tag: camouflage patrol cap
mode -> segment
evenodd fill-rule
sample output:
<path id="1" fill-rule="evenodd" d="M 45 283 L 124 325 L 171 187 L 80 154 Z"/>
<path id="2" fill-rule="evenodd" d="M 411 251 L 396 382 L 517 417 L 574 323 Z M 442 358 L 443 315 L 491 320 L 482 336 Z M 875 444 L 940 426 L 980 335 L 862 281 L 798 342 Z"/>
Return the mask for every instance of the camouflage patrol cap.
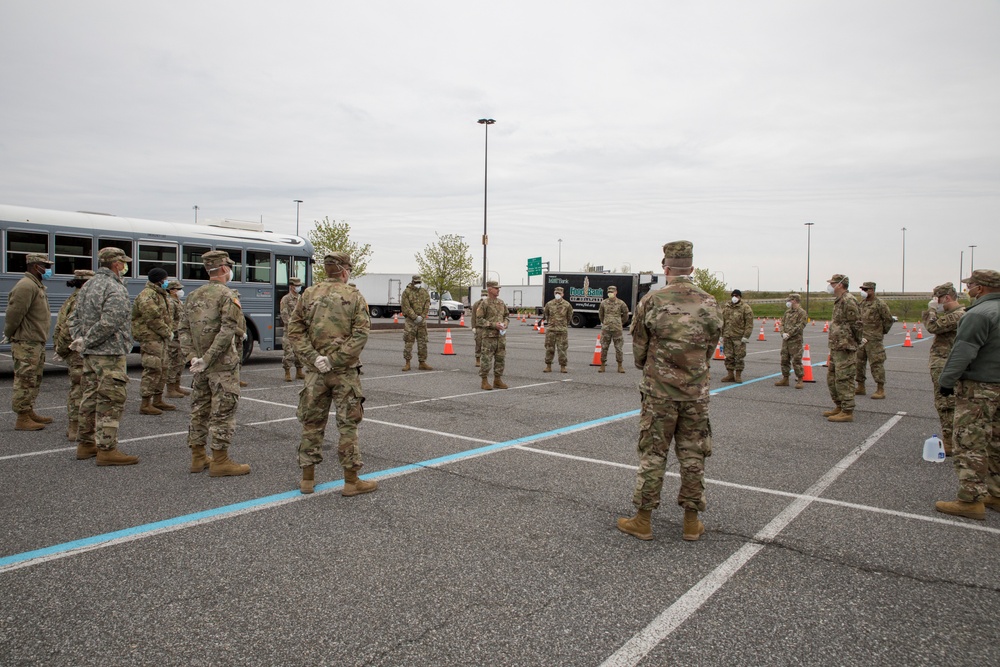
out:
<path id="1" fill-rule="evenodd" d="M 943 296 L 958 296 L 954 286 L 950 281 L 937 286 L 933 289 L 932 296 L 936 298 Z"/>
<path id="2" fill-rule="evenodd" d="M 861 285 L 861 289 L 868 290 L 875 290 L 876 286 L 876 283 L 872 281 L 866 281 Z"/>
<path id="3" fill-rule="evenodd" d="M 204 253 L 201 258 L 206 269 L 213 269 L 225 266 L 234 266 L 234 262 L 230 258 L 226 251 L 218 250 L 217 250 Z"/>
<path id="4" fill-rule="evenodd" d="M 353 267 L 349 254 L 344 252 L 334 252 L 324 256 L 324 265 L 332 265 L 350 268 Z"/>
<path id="5" fill-rule="evenodd" d="M 414 274 L 416 275 L 412 275 L 411 282 L 415 284 L 419 284 L 422 283 L 422 277 L 419 275 Z"/>
<path id="6" fill-rule="evenodd" d="M 842 284 L 845 288 L 849 286 L 849 279 L 847 275 L 841 274 L 834 274 L 827 282 L 831 284 Z"/>
<path id="7" fill-rule="evenodd" d="M 91 278 L 96 274 L 91 270 L 74 270 L 74 277 L 77 279 L 83 280 L 85 281 Z"/>
<path id="8" fill-rule="evenodd" d="M 53 262 L 49 260 L 47 254 L 35 253 L 30 253 L 26 255 L 26 262 L 28 265 L 35 264 L 44 264 L 48 266 L 52 266 Z"/>
<path id="9" fill-rule="evenodd" d="M 789 293 L 787 297 L 786 298 L 790 300 L 799 301 L 801 301 L 801 297 L 799 293 Z"/>
<path id="10" fill-rule="evenodd" d="M 554 289 L 554 293 L 557 294 L 563 294 L 564 292 L 564 288 L 562 287 L 557 287 Z"/>
<path id="11" fill-rule="evenodd" d="M 295 277 L 291 277 L 293 278 L 289 278 L 289 285 L 294 286 L 301 286 L 302 282 L 300 278 Z"/>
<path id="12" fill-rule="evenodd" d="M 489 287 L 494 288 L 498 288 L 500 287 L 499 282 L 494 280 L 491 280 L 486 283 L 488 288 Z"/>
<path id="13" fill-rule="evenodd" d="M 689 241 L 682 240 L 667 243 L 662 247 L 664 256 L 662 262 L 662 266 L 671 268 L 686 269 L 693 267 L 693 244 Z"/>
<path id="14" fill-rule="evenodd" d="M 169 282 L 166 289 L 170 291 L 183 289 L 183 284 L 178 280 L 174 280 Z"/>
<path id="15" fill-rule="evenodd" d="M 972 272 L 971 276 L 962 280 L 961 282 L 974 284 L 986 287 L 996 288 L 1000 288 L 1000 271 L 985 269 L 980 269 Z"/>
<path id="16" fill-rule="evenodd" d="M 101 249 L 98 255 L 99 263 L 106 264 L 116 261 L 131 262 L 132 258 L 126 255 L 126 253 L 121 248 L 113 247 L 106 247 Z"/>
<path id="17" fill-rule="evenodd" d="M 610 286 L 609 286 L 607 291 L 609 295 L 617 293 L 618 289 L 616 286 L 612 285 Z"/>

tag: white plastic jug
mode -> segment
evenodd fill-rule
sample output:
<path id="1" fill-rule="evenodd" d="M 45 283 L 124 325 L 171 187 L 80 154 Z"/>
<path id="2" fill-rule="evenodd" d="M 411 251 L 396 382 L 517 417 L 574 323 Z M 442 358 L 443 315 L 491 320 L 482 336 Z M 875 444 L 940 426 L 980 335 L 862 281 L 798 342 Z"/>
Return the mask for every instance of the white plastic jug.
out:
<path id="1" fill-rule="evenodd" d="M 923 448 L 923 460 L 931 462 L 944 462 L 946 457 L 942 440 L 936 434 L 925 440 Z"/>

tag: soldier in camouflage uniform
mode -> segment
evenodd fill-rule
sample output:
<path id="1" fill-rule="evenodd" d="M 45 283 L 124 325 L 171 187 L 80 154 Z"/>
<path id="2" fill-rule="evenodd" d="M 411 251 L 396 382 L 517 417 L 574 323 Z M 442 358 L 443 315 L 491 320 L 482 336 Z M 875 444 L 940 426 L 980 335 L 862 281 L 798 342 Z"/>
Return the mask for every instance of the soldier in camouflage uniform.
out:
<path id="1" fill-rule="evenodd" d="M 282 364 L 284 371 L 284 382 L 292 382 L 291 369 L 293 363 L 296 369 L 295 379 L 305 379 L 302 363 L 296 354 L 288 338 L 288 326 L 300 296 L 302 281 L 298 278 L 294 277 L 289 279 L 289 292 L 280 300 L 280 314 L 284 327 L 284 334 L 282 338 Z"/>
<path id="2" fill-rule="evenodd" d="M 240 344 L 245 333 L 245 324 L 238 292 L 226 285 L 232 277 L 234 264 L 225 251 L 216 250 L 202 254 L 202 261 L 209 275 L 209 282 L 191 293 L 187 298 L 181 319 L 180 341 L 183 353 L 194 375 L 188 443 L 192 453 L 190 472 L 199 473 L 207 467 L 211 477 L 236 476 L 250 473 L 250 465 L 236 463 L 228 455 L 235 429 L 236 412 L 240 396 L 239 373 L 241 361 Z M 211 435 L 212 459 L 207 458 L 205 445 Z"/>
<path id="3" fill-rule="evenodd" d="M 863 326 L 863 337 L 857 352 L 857 379 L 856 395 L 866 395 L 865 383 L 866 363 L 870 363 L 872 376 L 878 386 L 870 398 L 876 400 L 885 398 L 885 371 L 884 364 L 886 356 L 883 340 L 891 328 L 894 321 L 887 305 L 875 295 L 876 282 L 867 281 L 860 287 L 866 298 L 860 302 L 861 317 Z"/>
<path id="4" fill-rule="evenodd" d="M 956 396 L 954 427 L 955 465 L 959 481 L 958 500 L 949 502 L 940 501 L 935 504 L 938 511 L 954 515 L 983 520 L 986 506 L 1000 513 L 1000 271 L 979 269 L 961 282 L 967 283 L 970 296 L 976 299 L 960 320 L 951 352 L 939 377 L 939 394 Z"/>
<path id="5" fill-rule="evenodd" d="M 727 375 L 720 381 L 742 383 L 741 373 L 745 366 L 746 346 L 753 331 L 754 315 L 750 306 L 742 300 L 742 292 L 738 289 L 733 289 L 730 301 L 722 308 L 723 326 L 722 335 Z"/>
<path id="6" fill-rule="evenodd" d="M 481 298 L 472 305 L 470 311 L 470 325 L 474 333 L 475 343 L 475 366 L 480 368 L 481 362 L 480 360 L 482 347 L 482 332 L 477 326 L 476 312 L 479 307 L 485 300 L 488 294 L 487 290 L 483 289 L 481 292 Z"/>
<path id="7" fill-rule="evenodd" d="M 12 407 L 17 416 L 15 430 L 40 430 L 54 419 L 35 413 L 34 407 L 40 388 L 45 360 L 45 346 L 51 324 L 51 316 L 46 291 L 41 281 L 52 276 L 52 263 L 45 254 L 29 253 L 26 257 L 26 273 L 9 292 L 4 331 L 4 337 L 11 341 L 14 366 L 14 385 L 12 397 Z"/>
<path id="8" fill-rule="evenodd" d="M 857 361 L 857 349 L 863 337 L 863 326 L 858 303 L 848 290 L 849 278 L 842 274 L 835 274 L 828 282 L 827 292 L 836 295 L 828 334 L 829 338 L 830 360 L 827 376 L 827 385 L 836 408 L 822 413 L 830 422 L 852 422 L 855 403 L 854 381 Z"/>
<path id="9" fill-rule="evenodd" d="M 56 354 L 66 362 L 70 381 L 70 387 L 67 399 L 67 414 L 68 418 L 67 439 L 75 442 L 77 438 L 80 406 L 83 390 L 83 358 L 79 353 L 71 349 L 72 338 L 69 328 L 69 318 L 76 306 L 76 302 L 79 290 L 95 273 L 90 270 L 75 270 L 73 279 L 67 282 L 67 286 L 76 288 L 61 308 L 57 318 L 53 339 Z"/>
<path id="10" fill-rule="evenodd" d="M 495 281 L 487 281 L 488 297 L 480 303 L 476 311 L 476 325 L 478 330 L 482 332 L 482 344 L 480 374 L 481 378 L 481 386 L 482 390 L 507 389 L 508 385 L 503 382 L 502 377 L 505 367 L 505 349 L 506 333 L 509 322 L 509 313 L 506 305 L 499 297 L 499 283 Z M 494 375 L 493 385 L 489 384 L 488 376 L 492 368 Z"/>
<path id="11" fill-rule="evenodd" d="M 567 373 L 568 328 L 573 314 L 573 306 L 563 298 L 564 291 L 562 287 L 556 287 L 554 291 L 554 298 L 543 306 L 543 316 L 546 326 L 544 349 L 545 349 L 545 367 L 543 371 L 547 373 L 552 371 L 551 365 L 557 350 L 561 373 Z"/>
<path id="12" fill-rule="evenodd" d="M 599 317 L 601 324 L 601 352 L 599 373 L 604 373 L 609 349 L 613 341 L 617 364 L 619 373 L 626 373 L 623 364 L 623 327 L 629 316 L 628 306 L 622 301 L 617 298 L 617 287 L 613 285 L 608 288 L 608 297 L 603 300 L 599 308 Z"/>
<path id="13" fill-rule="evenodd" d="M 306 289 L 291 317 L 288 336 L 298 355 L 307 365 L 305 384 L 299 395 L 298 418 L 304 427 L 298 451 L 298 463 L 303 472 L 299 490 L 305 495 L 314 491 L 315 466 L 323 461 L 322 446 L 331 406 L 335 404 L 337 427 L 339 433 L 338 458 L 344 473 L 343 497 L 375 491 L 378 483 L 359 479 L 358 472 L 363 466 L 357 435 L 358 425 L 362 420 L 364 398 L 360 381 L 361 369 L 360 356 L 367 342 L 371 326 L 367 303 L 359 291 L 347 284 L 353 263 L 347 253 L 337 252 L 324 256 L 325 281 Z"/>
<path id="14" fill-rule="evenodd" d="M 640 387 L 641 397 L 640 432 L 638 446 L 640 461 L 633 499 L 638 512 L 630 519 L 618 518 L 618 529 L 645 541 L 652 539 L 650 512 L 658 507 L 670 445 L 673 440 L 681 477 L 677 503 L 684 509 L 683 540 L 696 541 L 705 530 L 697 512 L 706 510 L 704 487 L 704 459 L 711 455 L 711 429 L 709 419 L 709 366 L 723 323 L 715 298 L 696 287 L 690 277 L 693 270 L 693 245 L 688 241 L 676 241 L 663 245 L 663 264 L 667 285 L 662 289 L 648 294 L 637 307 L 631 329 L 635 366 L 643 371 Z"/>
<path id="15" fill-rule="evenodd" d="M 76 459 L 83 460 L 96 457 L 98 466 L 115 466 L 138 464 L 138 457 L 126 455 L 117 448 L 119 424 L 127 396 L 128 379 L 126 357 L 133 345 L 129 297 L 124 278 L 131 260 L 121 248 L 105 247 L 98 254 L 99 267 L 94 276 L 83 285 L 77 295 L 77 303 L 68 320 L 73 340 L 69 348 L 83 355 L 84 369 Z"/>
<path id="16" fill-rule="evenodd" d="M 928 307 L 921 315 L 922 321 L 928 332 L 935 335 L 929 353 L 929 366 L 934 392 L 934 403 L 938 414 L 941 427 L 941 435 L 946 455 L 951 456 L 954 448 L 953 432 L 955 405 L 955 395 L 942 396 L 939 392 L 939 378 L 952 348 L 960 320 L 966 312 L 964 307 L 959 303 L 957 293 L 952 283 L 948 282 L 934 288 Z"/>
<path id="17" fill-rule="evenodd" d="M 175 280 L 167 283 L 168 299 L 168 303 L 172 325 L 173 334 L 168 342 L 167 363 L 165 372 L 166 396 L 170 398 L 183 398 L 190 395 L 191 391 L 180 386 L 181 376 L 184 364 L 184 359 L 179 340 L 179 335 L 183 305 L 181 299 L 184 295 L 182 282 Z"/>
<path id="18" fill-rule="evenodd" d="M 166 379 L 164 370 L 167 364 L 168 344 L 174 334 L 169 303 L 169 297 L 165 288 L 168 283 L 167 273 L 164 269 L 157 267 L 150 270 L 147 275 L 148 282 L 132 304 L 131 321 L 133 337 L 139 342 L 142 362 L 142 377 L 140 385 L 140 391 L 142 399 L 140 413 L 146 415 L 161 415 L 164 410 L 170 411 L 175 410 L 175 406 L 164 401 L 162 397 Z"/>
<path id="19" fill-rule="evenodd" d="M 803 334 L 808 318 L 805 312 L 800 305 L 801 296 L 797 293 L 790 293 L 786 301 L 786 310 L 781 319 L 782 343 L 780 361 L 782 377 L 780 381 L 775 382 L 775 386 L 789 386 L 789 377 L 793 367 L 797 379 L 795 389 L 803 389 L 804 368 L 802 364 L 803 348 Z"/>
<path id="20" fill-rule="evenodd" d="M 421 276 L 413 274 L 411 283 L 405 288 L 401 300 L 401 309 L 405 319 L 404 326 L 404 363 L 403 371 L 409 371 L 412 354 L 413 342 L 417 341 L 419 370 L 434 370 L 426 363 L 427 357 L 427 325 L 426 320 L 430 305 L 430 296 L 427 290 L 423 289 Z"/>

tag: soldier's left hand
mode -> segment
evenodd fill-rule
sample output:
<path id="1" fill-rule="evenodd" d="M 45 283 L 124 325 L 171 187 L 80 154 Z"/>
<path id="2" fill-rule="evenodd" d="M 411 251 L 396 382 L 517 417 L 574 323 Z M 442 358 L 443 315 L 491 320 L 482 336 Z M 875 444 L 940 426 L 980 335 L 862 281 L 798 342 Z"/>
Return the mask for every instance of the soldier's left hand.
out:
<path id="1" fill-rule="evenodd" d="M 860 345 L 865 346 L 867 343 L 868 342 L 867 338 L 862 338 Z"/>
<path id="2" fill-rule="evenodd" d="M 423 316 L 417 316 L 416 320 L 415 320 L 417 324 L 419 324 L 423 322 Z"/>
<path id="3" fill-rule="evenodd" d="M 82 352 L 84 346 L 84 342 L 83 338 L 78 338 L 73 340 L 69 346 L 71 350 L 78 352 Z"/>
<path id="4" fill-rule="evenodd" d="M 954 388 L 950 387 L 940 386 L 938 392 L 941 396 L 945 396 L 945 397 L 954 395 Z"/>
<path id="5" fill-rule="evenodd" d="M 332 370 L 332 366 L 330 361 L 328 357 L 322 356 L 318 356 L 314 363 L 315 367 L 322 373 L 327 373 Z"/>
<path id="6" fill-rule="evenodd" d="M 788 333 L 782 333 L 781 335 L 783 340 L 786 340 L 790 337 Z"/>
<path id="7" fill-rule="evenodd" d="M 244 331 L 242 338 L 243 341 L 246 341 L 248 337 L 248 334 L 245 332 Z"/>
<path id="8" fill-rule="evenodd" d="M 751 340 L 747 337 L 745 337 L 741 339 L 742 344 L 746 344 Z"/>
<path id="9" fill-rule="evenodd" d="M 202 372 L 206 369 L 207 365 L 203 358 L 195 358 L 191 360 L 190 367 L 191 372 L 196 374 Z"/>

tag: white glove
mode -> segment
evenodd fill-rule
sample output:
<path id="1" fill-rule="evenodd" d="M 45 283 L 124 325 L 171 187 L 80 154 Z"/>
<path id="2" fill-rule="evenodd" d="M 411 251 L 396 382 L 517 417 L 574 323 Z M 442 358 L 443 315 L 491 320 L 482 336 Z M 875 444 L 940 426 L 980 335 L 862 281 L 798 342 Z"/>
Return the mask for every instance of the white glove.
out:
<path id="1" fill-rule="evenodd" d="M 190 368 L 191 372 L 196 374 L 204 371 L 207 367 L 207 365 L 203 358 L 193 358 L 190 363 Z"/>
<path id="2" fill-rule="evenodd" d="M 745 337 L 741 339 L 741 341 L 743 344 L 747 344 L 750 340 L 749 338 Z"/>
<path id="3" fill-rule="evenodd" d="M 898 317 L 896 316 L 892 316 L 892 318 L 894 322 L 898 322 Z"/>
<path id="4" fill-rule="evenodd" d="M 6 344 L 10 342 L 6 336 L 4 335 L 0 335 L 0 345 Z"/>
<path id="5" fill-rule="evenodd" d="M 242 340 L 245 341 L 247 340 L 248 336 L 248 335 L 245 331 L 244 334 L 242 336 Z"/>
<path id="6" fill-rule="evenodd" d="M 320 356 L 316 358 L 314 363 L 315 367 L 322 373 L 327 373 L 332 370 L 332 366 L 328 357 Z"/>
<path id="7" fill-rule="evenodd" d="M 788 340 L 790 336 L 789 335 L 788 333 L 782 333 L 781 335 L 783 340 Z"/>
<path id="8" fill-rule="evenodd" d="M 53 357 L 53 361 L 57 363 L 60 363 L 64 361 L 62 357 L 60 355 L 56 354 Z"/>
<path id="9" fill-rule="evenodd" d="M 866 345 L 868 341 L 866 338 L 862 338 L 861 343 L 862 347 Z"/>
<path id="10" fill-rule="evenodd" d="M 928 303 L 928 305 L 927 309 L 931 311 L 935 310 L 938 302 L 936 298 L 931 298 Z"/>
<path id="11" fill-rule="evenodd" d="M 416 321 L 417 324 L 419 324 L 423 322 L 423 316 L 417 316 L 415 321 Z"/>
<path id="12" fill-rule="evenodd" d="M 76 352 L 81 353 L 84 348 L 84 342 L 83 338 L 77 338 L 72 341 L 70 345 L 69 344 L 70 349 Z"/>

